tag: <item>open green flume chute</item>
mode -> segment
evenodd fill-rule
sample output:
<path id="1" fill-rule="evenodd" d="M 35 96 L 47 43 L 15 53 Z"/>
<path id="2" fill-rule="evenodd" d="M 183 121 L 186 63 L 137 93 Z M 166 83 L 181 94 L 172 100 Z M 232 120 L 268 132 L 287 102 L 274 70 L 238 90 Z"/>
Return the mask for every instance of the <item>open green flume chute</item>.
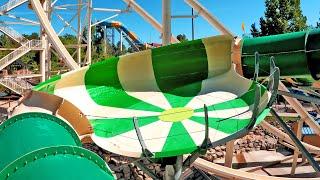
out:
<path id="1" fill-rule="evenodd" d="M 132 157 L 139 157 L 143 155 L 141 141 L 152 154 L 154 158 L 168 157 L 191 153 L 199 149 L 205 138 L 205 126 L 209 128 L 208 132 L 211 142 L 224 143 L 240 136 L 247 132 L 264 118 L 268 112 L 268 103 L 270 99 L 270 92 L 263 86 L 254 81 L 245 78 L 236 73 L 231 62 L 231 48 L 233 44 L 233 39 L 226 36 L 216 36 L 208 38 L 156 48 L 105 60 L 95 64 L 56 77 L 37 86 L 34 90 L 46 92 L 62 97 L 77 106 L 90 121 L 94 129 L 93 140 L 99 146 L 109 151 L 119 154 Z M 205 115 L 204 104 L 208 110 L 208 116 Z M 207 116 L 209 124 L 204 123 Z M 141 135 L 137 132 L 137 128 Z"/>

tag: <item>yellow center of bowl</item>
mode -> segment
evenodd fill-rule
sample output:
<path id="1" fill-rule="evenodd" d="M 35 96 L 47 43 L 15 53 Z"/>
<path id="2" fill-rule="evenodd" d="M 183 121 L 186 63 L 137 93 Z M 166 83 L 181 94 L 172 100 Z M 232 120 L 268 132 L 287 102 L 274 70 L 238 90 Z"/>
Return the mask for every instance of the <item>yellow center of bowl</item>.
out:
<path id="1" fill-rule="evenodd" d="M 190 118 L 193 114 L 194 113 L 193 109 L 185 107 L 178 107 L 180 108 L 175 108 L 169 109 L 161 113 L 161 115 L 159 117 L 160 120 L 166 122 L 177 122 Z"/>

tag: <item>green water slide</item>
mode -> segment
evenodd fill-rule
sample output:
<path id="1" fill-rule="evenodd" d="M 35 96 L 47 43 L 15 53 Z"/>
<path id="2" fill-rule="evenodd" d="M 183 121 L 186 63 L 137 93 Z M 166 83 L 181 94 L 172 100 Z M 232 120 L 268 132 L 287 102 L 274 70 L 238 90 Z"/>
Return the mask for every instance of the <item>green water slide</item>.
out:
<path id="1" fill-rule="evenodd" d="M 103 160 L 95 154 L 85 149 L 81 148 L 81 143 L 75 131 L 64 121 L 52 115 L 41 113 L 26 113 L 12 117 L 0 125 L 0 179 L 10 179 L 14 180 L 29 179 L 35 180 L 50 179 L 54 180 L 59 179 L 113 179 L 112 174 Z"/>
<path id="2" fill-rule="evenodd" d="M 208 38 L 171 45 L 139 52 L 105 60 L 97 63 L 53 78 L 37 86 L 34 90 L 46 92 L 66 99 L 80 109 L 89 120 L 95 131 L 91 138 L 97 145 L 109 151 L 125 156 L 134 157 L 149 156 L 153 158 L 160 158 L 178 156 L 194 152 L 203 147 L 221 144 L 244 135 L 263 119 L 269 113 L 269 106 L 272 101 L 272 91 L 275 87 L 271 85 L 267 88 L 258 83 L 255 79 L 251 80 L 243 77 L 236 73 L 231 61 L 231 51 L 233 44 L 233 39 L 226 36 L 217 36 Z"/>
<path id="3" fill-rule="evenodd" d="M 242 46 L 242 66 L 243 72 L 245 77 L 253 77 L 254 71 L 254 53 L 259 52 L 261 57 L 260 64 L 260 76 L 268 76 L 269 70 L 269 60 L 271 56 L 274 56 L 276 65 L 278 66 L 281 72 L 281 76 L 296 77 L 303 77 L 307 79 L 311 76 L 315 80 L 319 80 L 320 76 L 320 29 L 316 29 L 314 30 L 282 34 L 278 35 L 269 36 L 254 38 L 244 38 Z"/>
<path id="4" fill-rule="evenodd" d="M 279 73 L 277 66 L 281 68 L 281 76 L 300 77 L 312 77 L 317 81 L 320 73 L 320 42 L 320 29 L 306 32 L 301 32 L 265 37 L 246 39 L 242 40 L 242 68 L 245 78 L 236 73 L 231 61 L 233 39 L 226 36 L 218 36 L 170 45 L 105 60 L 89 66 L 57 76 L 35 87 L 34 91 L 40 91 L 57 96 L 71 103 L 78 109 L 72 108 L 79 117 L 84 116 L 89 120 L 94 132 L 91 137 L 94 142 L 101 147 L 111 152 L 122 155 L 132 157 L 148 156 L 152 158 L 162 158 L 178 156 L 199 151 L 206 147 L 225 143 L 231 140 L 242 136 L 263 120 L 268 113 L 276 92 Z M 91 152 L 81 148 L 78 136 L 68 123 L 68 119 L 62 119 L 41 113 L 28 113 L 15 116 L 0 125 L 0 148 L 0 166 L 0 179 L 84 179 L 113 179 L 112 175 L 103 160 Z M 45 99 L 33 96 L 23 106 L 29 110 L 39 110 L 41 103 L 46 103 Z M 263 77 L 273 74 L 267 88 L 256 81 L 258 75 Z M 73 119 L 72 124 L 78 124 L 77 120 Z M 255 52 L 260 52 L 260 57 Z"/>

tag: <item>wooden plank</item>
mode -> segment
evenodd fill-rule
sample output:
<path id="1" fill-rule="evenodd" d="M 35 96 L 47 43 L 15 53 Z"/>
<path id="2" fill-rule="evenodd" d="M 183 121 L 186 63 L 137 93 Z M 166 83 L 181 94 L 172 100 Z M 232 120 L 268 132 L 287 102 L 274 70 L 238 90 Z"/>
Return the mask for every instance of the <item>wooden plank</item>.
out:
<path id="1" fill-rule="evenodd" d="M 232 161 L 233 157 L 234 145 L 235 140 L 232 140 L 226 143 L 226 150 L 225 161 L 224 165 L 227 167 L 232 168 Z"/>
<path id="2" fill-rule="evenodd" d="M 263 128 L 264 129 L 269 132 L 273 134 L 278 137 L 280 138 L 278 139 L 285 141 L 285 142 L 290 144 L 294 144 L 290 137 L 288 135 L 277 128 L 271 125 L 267 122 L 266 121 L 262 121 L 260 124 Z M 303 142 L 302 143 L 310 153 L 319 154 L 320 154 L 320 148 Z"/>
<path id="3" fill-rule="evenodd" d="M 197 168 L 209 173 L 211 173 L 220 177 L 222 177 L 226 179 L 232 179 L 251 180 L 292 180 L 293 178 L 274 177 L 270 176 L 266 176 L 253 173 L 249 173 L 244 171 L 232 169 L 227 167 L 212 163 L 201 158 L 198 158 L 192 165 Z M 313 180 L 318 179 L 320 178 L 309 178 L 309 180 Z M 294 180 L 300 179 L 298 178 L 294 178 Z"/>
<path id="4" fill-rule="evenodd" d="M 298 148 L 296 146 L 295 148 L 293 158 L 292 166 L 290 174 L 293 175 L 295 174 L 296 166 L 297 168 L 297 163 L 300 152 Z M 295 132 L 298 139 L 301 140 L 302 134 L 302 126 L 304 121 L 302 119 L 298 121 L 297 126 L 296 132 Z"/>
<path id="5" fill-rule="evenodd" d="M 320 135 L 320 128 L 319 124 L 315 122 L 311 115 L 306 111 L 300 102 L 296 99 L 290 97 L 284 96 L 283 96 L 284 98 L 293 108 L 301 117 L 314 131 L 316 134 Z M 280 81 L 278 89 L 280 90 L 289 92 L 289 91 L 285 85 L 281 82 Z"/>

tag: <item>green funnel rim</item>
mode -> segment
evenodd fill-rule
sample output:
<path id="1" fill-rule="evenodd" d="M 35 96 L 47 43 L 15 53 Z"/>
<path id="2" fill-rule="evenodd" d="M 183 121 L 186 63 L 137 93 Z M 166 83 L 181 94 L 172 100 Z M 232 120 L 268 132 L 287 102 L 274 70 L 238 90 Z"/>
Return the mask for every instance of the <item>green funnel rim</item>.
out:
<path id="1" fill-rule="evenodd" d="M 82 144 L 77 134 L 73 128 L 71 126 L 61 119 L 52 115 L 44 113 L 36 112 L 30 112 L 26 113 L 23 113 L 15 116 L 5 121 L 5 122 L 0 125 L 0 133 L 6 129 L 8 127 L 15 124 L 15 122 L 22 120 L 26 120 L 24 119 L 29 118 L 35 117 L 44 119 L 52 121 L 56 123 L 68 131 L 78 146 L 82 146 Z"/>
<path id="2" fill-rule="evenodd" d="M 52 147 L 47 147 L 36 150 L 28 153 L 24 155 L 12 162 L 8 165 L 2 170 L 0 172 L 0 179 L 6 179 L 16 172 L 25 167 L 29 164 L 43 158 L 46 158 L 50 156 L 66 155 L 66 154 L 84 158 L 94 163 L 101 169 L 107 173 L 112 177 L 113 177 L 111 171 L 103 160 L 96 154 L 84 148 L 76 146 L 50 146 Z"/>

